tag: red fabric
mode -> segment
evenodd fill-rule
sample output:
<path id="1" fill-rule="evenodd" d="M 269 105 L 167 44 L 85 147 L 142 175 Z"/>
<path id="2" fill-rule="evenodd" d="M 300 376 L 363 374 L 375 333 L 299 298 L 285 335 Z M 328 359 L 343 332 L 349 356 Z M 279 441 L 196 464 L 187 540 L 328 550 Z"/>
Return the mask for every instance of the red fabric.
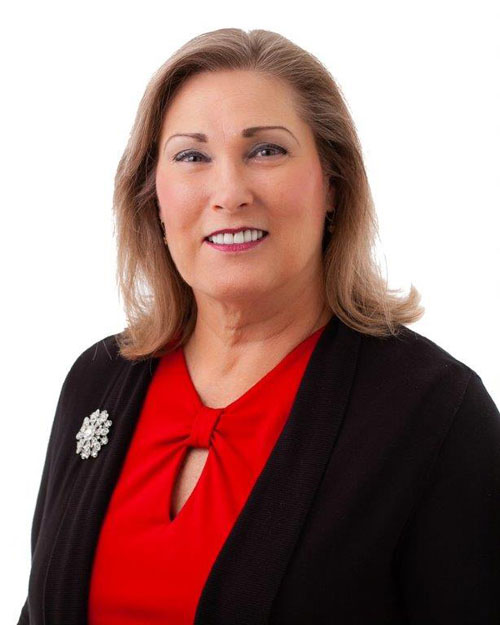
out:
<path id="1" fill-rule="evenodd" d="M 200 595 L 212 566 L 267 460 L 286 422 L 309 358 L 325 325 L 299 344 L 276 366 L 240 397 L 225 408 L 211 408 L 203 405 L 191 379 L 182 347 L 161 358 L 148 389 L 139 420 L 102 526 L 94 558 L 88 608 L 88 625 L 135 625 L 139 623 L 179 625 L 192 625 Z M 207 460 L 195 488 L 175 518 L 170 520 L 170 501 L 176 475 L 189 445 L 210 448 Z"/>

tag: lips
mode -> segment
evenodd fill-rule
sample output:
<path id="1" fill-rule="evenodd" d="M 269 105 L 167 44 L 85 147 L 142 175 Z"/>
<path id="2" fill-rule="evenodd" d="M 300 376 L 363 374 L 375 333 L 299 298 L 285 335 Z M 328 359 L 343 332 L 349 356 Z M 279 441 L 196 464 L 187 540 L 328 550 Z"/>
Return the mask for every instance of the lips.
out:
<path id="1" fill-rule="evenodd" d="M 266 236 L 268 233 L 266 230 L 252 226 L 246 226 L 233 229 L 228 228 L 220 230 L 215 231 L 204 237 L 204 240 L 208 240 L 208 238 L 214 236 L 218 234 L 222 234 L 227 233 L 233 234 L 247 230 L 255 230 L 262 231 Z"/>
<path id="2" fill-rule="evenodd" d="M 259 238 L 254 240 L 247 241 L 243 241 L 238 243 L 216 243 L 212 240 L 208 240 L 204 241 L 206 245 L 221 251 L 226 252 L 242 252 L 253 248 L 262 244 L 263 241 L 269 236 L 267 232 Z"/>

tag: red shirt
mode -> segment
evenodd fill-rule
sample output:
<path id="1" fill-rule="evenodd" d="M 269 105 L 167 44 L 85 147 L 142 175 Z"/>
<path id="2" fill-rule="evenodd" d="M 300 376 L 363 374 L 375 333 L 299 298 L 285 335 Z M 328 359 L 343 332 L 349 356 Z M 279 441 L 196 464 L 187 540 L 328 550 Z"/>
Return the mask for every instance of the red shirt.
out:
<path id="1" fill-rule="evenodd" d="M 134 434 L 102 525 L 93 563 L 88 609 L 88 625 L 136 625 L 140 623 L 168 625 L 192 625 L 200 596 L 212 566 L 267 460 L 287 420 L 310 356 L 325 325 L 295 347 L 270 371 L 240 397 L 223 409 L 204 406 L 191 380 L 182 347 L 162 357 L 151 380 Z M 170 519 L 170 502 L 175 478 L 189 446 L 210 448 L 207 459 L 195 488 L 175 518 Z"/>

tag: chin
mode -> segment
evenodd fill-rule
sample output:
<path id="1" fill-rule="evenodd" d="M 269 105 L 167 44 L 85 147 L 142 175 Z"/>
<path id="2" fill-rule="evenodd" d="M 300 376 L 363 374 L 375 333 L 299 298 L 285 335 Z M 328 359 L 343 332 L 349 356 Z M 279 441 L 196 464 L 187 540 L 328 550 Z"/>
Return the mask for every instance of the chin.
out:
<path id="1" fill-rule="evenodd" d="M 233 281 L 230 283 L 214 285 L 215 286 L 209 291 L 211 296 L 216 299 L 229 301 L 230 300 L 250 300 L 256 298 L 261 298 L 265 296 L 268 291 L 264 290 L 262 284 L 248 285 L 241 284 L 235 285 Z"/>

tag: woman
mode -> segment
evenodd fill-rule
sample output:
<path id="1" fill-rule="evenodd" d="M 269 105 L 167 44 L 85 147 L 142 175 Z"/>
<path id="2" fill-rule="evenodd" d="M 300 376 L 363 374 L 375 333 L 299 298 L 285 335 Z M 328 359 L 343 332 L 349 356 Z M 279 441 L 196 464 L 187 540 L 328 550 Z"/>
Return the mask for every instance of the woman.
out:
<path id="1" fill-rule="evenodd" d="M 376 220 L 355 127 L 335 81 L 315 58 L 275 32 L 220 29 L 189 41 L 155 73 L 141 102 L 129 143 L 119 165 L 114 196 L 118 237 L 118 274 L 128 316 L 128 328 L 95 343 L 77 358 L 64 381 L 53 424 L 33 521 L 29 593 L 18 623 L 34 625 L 113 624 L 348 624 L 500 623 L 500 414 L 477 373 L 428 339 L 404 326 L 424 314 L 414 287 L 405 299 L 390 292 L 372 257 Z"/>

